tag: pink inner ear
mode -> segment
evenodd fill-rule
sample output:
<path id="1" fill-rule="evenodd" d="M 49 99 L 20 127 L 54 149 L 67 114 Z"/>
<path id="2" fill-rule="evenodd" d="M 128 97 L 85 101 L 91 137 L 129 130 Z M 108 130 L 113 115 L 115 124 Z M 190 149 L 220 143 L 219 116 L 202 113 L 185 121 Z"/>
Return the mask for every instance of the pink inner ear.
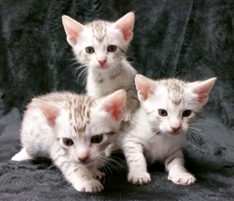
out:
<path id="1" fill-rule="evenodd" d="M 55 126 L 56 121 L 55 123 L 57 117 L 59 116 L 60 112 L 60 108 L 54 105 L 46 103 L 46 102 L 39 100 L 35 100 L 34 98 L 34 101 L 38 106 L 42 112 L 45 116 L 47 121 L 50 126 Z"/>
<path id="2" fill-rule="evenodd" d="M 125 41 L 129 41 L 132 37 L 133 34 L 131 30 L 130 32 L 128 27 L 118 27 L 121 31 L 123 35 Z"/>
<path id="3" fill-rule="evenodd" d="M 134 13 L 131 12 L 127 14 L 121 18 L 116 22 L 115 22 L 114 26 L 122 32 L 125 42 L 126 40 L 127 42 L 131 40 L 133 35 L 134 21 L 134 17 L 135 19 Z"/>
<path id="4" fill-rule="evenodd" d="M 153 83 L 151 83 L 151 81 L 147 78 L 141 75 L 137 75 L 135 79 L 136 85 L 138 92 L 141 96 L 143 101 L 147 100 L 149 95 L 150 94 L 154 93 L 152 91 Z"/>
<path id="5" fill-rule="evenodd" d="M 63 24 L 67 37 L 69 41 L 70 42 L 74 45 L 76 45 L 78 37 L 79 37 L 81 31 L 82 33 L 84 26 L 71 18 L 67 16 L 63 16 L 62 19 Z"/>
<path id="6" fill-rule="evenodd" d="M 101 105 L 101 110 L 105 110 L 106 111 L 117 121 L 119 121 L 121 118 L 123 114 L 125 108 L 126 98 L 126 92 L 124 90 L 120 90 L 112 94 L 107 97 L 100 103 Z"/>
<path id="7" fill-rule="evenodd" d="M 119 108 L 119 106 L 117 103 L 116 105 L 114 104 L 112 105 L 110 105 L 105 108 L 108 113 L 112 115 L 113 118 L 117 121 L 119 121 L 122 116 L 123 112 L 123 109 Z"/>
<path id="8" fill-rule="evenodd" d="M 198 102 L 201 104 L 205 104 L 208 100 L 208 96 L 198 96 Z"/>
<path id="9" fill-rule="evenodd" d="M 193 92 L 198 95 L 198 102 L 204 105 L 208 101 L 209 95 L 210 92 L 216 80 L 216 78 L 212 78 L 204 81 L 197 82 L 195 86 L 193 86 Z"/>
<path id="10" fill-rule="evenodd" d="M 72 30 L 69 30 L 68 33 L 69 36 L 68 37 L 69 39 L 74 45 L 77 44 L 78 33 Z"/>
<path id="11" fill-rule="evenodd" d="M 144 101 L 148 99 L 148 95 L 150 92 L 150 86 L 146 86 L 140 90 L 139 91 L 140 95 L 142 96 L 143 100 Z"/>
<path id="12" fill-rule="evenodd" d="M 47 113 L 46 117 L 48 122 L 51 126 L 55 126 L 55 123 L 56 119 L 59 115 L 59 110 L 52 108 L 48 110 Z"/>

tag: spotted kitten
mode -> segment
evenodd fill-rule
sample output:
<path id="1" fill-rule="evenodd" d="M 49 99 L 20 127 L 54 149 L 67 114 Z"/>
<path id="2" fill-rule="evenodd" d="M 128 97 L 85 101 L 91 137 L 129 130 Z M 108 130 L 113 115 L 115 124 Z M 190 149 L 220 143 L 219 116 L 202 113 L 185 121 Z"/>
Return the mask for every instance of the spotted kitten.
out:
<path id="1" fill-rule="evenodd" d="M 79 63 L 87 67 L 88 74 L 86 88 L 88 95 L 98 98 L 111 93 L 119 89 L 124 89 L 127 93 L 127 98 L 125 120 L 129 120 L 131 118 L 131 114 L 139 105 L 136 89 L 134 82 L 136 72 L 134 69 L 126 59 L 126 51 L 133 36 L 134 20 L 134 13 L 130 12 L 115 22 L 110 22 L 99 20 L 83 25 L 67 16 L 63 16 L 62 19 L 63 24 L 67 37 L 68 43 L 72 46 L 74 54 Z"/>
<path id="2" fill-rule="evenodd" d="M 124 90 L 120 90 L 104 98 L 98 99 L 86 96 L 73 94 L 68 92 L 58 93 L 52 93 L 35 98 L 28 105 L 23 118 L 21 132 L 21 136 L 22 150 L 11 158 L 16 161 L 31 159 L 38 157 L 46 157 L 51 158 L 53 162 L 61 171 L 64 176 L 72 185 L 76 190 L 86 192 L 98 192 L 104 189 L 102 185 L 97 179 L 103 178 L 104 174 L 97 169 L 105 164 L 106 158 L 104 154 L 104 150 L 114 139 L 119 128 L 124 110 L 126 99 L 126 94 Z"/>
<path id="3" fill-rule="evenodd" d="M 151 181 L 150 175 L 147 171 L 147 164 L 151 164 L 158 160 L 165 164 L 166 169 L 169 173 L 168 179 L 177 184 L 184 185 L 188 185 L 195 182 L 195 177 L 185 169 L 182 148 L 186 139 L 186 133 L 188 130 L 190 125 L 206 103 L 210 92 L 217 78 L 212 78 L 204 81 L 190 82 L 186 82 L 176 79 L 169 79 L 154 81 L 147 78 L 141 75 L 137 75 L 135 81 L 141 106 L 135 114 L 132 119 L 131 125 L 121 137 L 119 134 L 119 143 L 124 151 L 129 168 L 128 181 L 134 184 L 145 184 Z"/>

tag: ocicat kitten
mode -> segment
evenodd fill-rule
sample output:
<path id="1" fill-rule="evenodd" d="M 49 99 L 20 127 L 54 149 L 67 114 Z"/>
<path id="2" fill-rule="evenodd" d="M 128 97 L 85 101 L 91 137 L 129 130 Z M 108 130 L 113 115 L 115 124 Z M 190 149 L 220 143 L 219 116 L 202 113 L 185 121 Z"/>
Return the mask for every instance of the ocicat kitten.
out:
<path id="1" fill-rule="evenodd" d="M 126 111 L 124 118 L 126 121 L 131 119 L 131 114 L 139 105 L 136 89 L 134 81 L 136 73 L 135 69 L 131 65 L 126 58 L 126 51 L 133 36 L 134 20 L 135 17 L 133 12 L 130 12 L 115 22 L 111 22 L 100 20 L 94 21 L 83 25 L 69 17 L 64 15 L 62 18 L 62 22 L 67 36 L 67 40 L 73 49 L 74 54 L 78 62 L 87 68 L 87 77 L 86 90 L 88 95 L 98 98 L 123 88 L 127 93 Z"/>
<path id="2" fill-rule="evenodd" d="M 103 185 L 96 179 L 101 179 L 105 174 L 97 170 L 106 163 L 107 159 L 104 153 L 106 148 L 115 138 L 118 131 L 125 108 L 126 94 L 125 90 L 121 90 L 99 99 L 82 95 L 78 95 L 68 92 L 57 92 L 48 94 L 34 98 L 28 105 L 23 117 L 21 132 L 21 136 L 22 150 L 11 158 L 13 161 L 19 161 L 41 157 L 46 157 L 52 159 L 52 161 L 61 171 L 64 176 L 72 185 L 76 190 L 86 192 L 99 192 L 103 189 Z"/>
<path id="3" fill-rule="evenodd" d="M 134 184 L 148 184 L 151 180 L 150 174 L 147 171 L 147 164 L 151 164 L 157 161 L 164 163 L 165 167 L 169 174 L 167 178 L 176 184 L 184 185 L 188 185 L 195 182 L 195 177 L 185 169 L 182 148 L 186 140 L 186 133 L 188 130 L 190 125 L 201 111 L 203 107 L 208 101 L 209 94 L 217 78 L 213 78 L 203 81 L 187 82 L 177 79 L 152 80 L 138 74 L 135 79 L 138 95 L 141 105 L 132 118 L 130 125 L 125 127 L 118 136 L 116 144 L 123 150 L 126 158 L 129 169 L 128 177 L 128 181 Z"/>

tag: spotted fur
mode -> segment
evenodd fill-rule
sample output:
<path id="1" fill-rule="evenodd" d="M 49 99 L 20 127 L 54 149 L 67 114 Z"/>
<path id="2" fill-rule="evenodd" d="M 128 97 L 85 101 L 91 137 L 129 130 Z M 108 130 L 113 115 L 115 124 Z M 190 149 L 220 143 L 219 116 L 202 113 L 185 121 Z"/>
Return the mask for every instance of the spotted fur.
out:
<path id="1" fill-rule="evenodd" d="M 134 13 L 130 12 L 115 22 L 110 22 L 99 20 L 88 23 L 83 25 L 67 16 L 63 16 L 63 23 L 67 38 L 68 43 L 72 46 L 75 57 L 80 64 L 86 67 L 87 71 L 87 77 L 86 90 L 88 95 L 99 98 L 120 89 L 127 91 L 127 98 L 125 120 L 130 120 L 133 111 L 139 106 L 139 102 L 137 98 L 136 88 L 134 82 L 136 71 L 126 59 L 126 52 L 133 35 L 134 19 Z M 109 46 L 115 46 L 116 50 L 112 52 L 107 50 Z M 91 54 L 86 51 L 87 47 L 91 47 L 93 51 Z"/>
<path id="2" fill-rule="evenodd" d="M 102 185 L 96 178 L 100 179 L 105 175 L 97 169 L 106 164 L 106 158 L 104 151 L 106 148 L 116 137 L 124 110 L 126 99 L 126 94 L 122 89 L 110 95 L 99 99 L 83 95 L 78 95 L 68 92 L 58 93 L 60 92 L 52 93 L 35 98 L 27 105 L 27 109 L 24 114 L 21 131 L 21 136 L 22 150 L 11 159 L 18 161 L 40 157 L 44 157 L 51 158 L 53 162 L 61 171 L 65 177 L 78 191 L 91 192 L 98 192 L 104 189 Z"/>

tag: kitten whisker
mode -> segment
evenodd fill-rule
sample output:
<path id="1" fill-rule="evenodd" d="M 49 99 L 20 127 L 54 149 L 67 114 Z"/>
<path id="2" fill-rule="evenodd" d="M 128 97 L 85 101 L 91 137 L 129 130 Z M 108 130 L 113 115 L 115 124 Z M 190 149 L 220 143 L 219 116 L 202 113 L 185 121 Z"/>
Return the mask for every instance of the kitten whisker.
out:
<path id="1" fill-rule="evenodd" d="M 113 158 L 108 158 L 108 160 L 107 158 L 108 162 L 113 162 L 120 166 L 121 167 L 123 167 L 123 165 L 115 159 Z"/>
<path id="2" fill-rule="evenodd" d="M 124 159 L 117 157 L 116 157 L 112 155 L 111 158 L 113 158 L 117 160 L 119 160 L 125 164 L 126 164 L 126 161 Z M 119 153 L 120 153 L 120 152 L 119 151 Z"/>
<path id="3" fill-rule="evenodd" d="M 106 177 L 107 176 L 110 178 L 114 177 L 113 176 L 113 172 L 112 174 L 111 168 L 110 168 L 108 163 L 106 163 L 104 167 L 103 165 L 102 169 L 104 169 L 104 172 L 106 173 Z"/>
<path id="4" fill-rule="evenodd" d="M 206 127 L 212 128 L 213 127 L 208 124 L 198 122 L 194 122 L 194 123 L 189 124 L 192 125 L 198 125 L 199 126 L 200 125 Z"/>
<path id="5" fill-rule="evenodd" d="M 205 136 L 204 133 L 208 133 L 202 129 L 193 127 L 189 127 L 188 131 L 191 131 L 196 132 L 202 135 L 203 136 Z"/>
<path id="6" fill-rule="evenodd" d="M 73 66 L 76 66 L 78 63 L 76 61 L 68 65 L 68 67 L 67 67 L 69 70 L 72 69 L 72 73 L 74 73 L 76 68 L 78 67 L 73 68 L 75 67 Z"/>
<path id="7" fill-rule="evenodd" d="M 198 137 L 196 133 L 191 130 L 189 130 L 187 134 L 189 142 L 192 141 L 193 145 L 197 146 L 196 145 L 197 143 L 200 147 L 202 145 L 202 141 L 201 138 Z"/>
<path id="8" fill-rule="evenodd" d="M 116 166 L 114 165 L 110 162 L 108 160 L 106 165 L 108 165 L 114 169 L 121 175 L 122 175 L 120 171 L 119 172 L 118 168 L 114 167 Z"/>
<path id="9" fill-rule="evenodd" d="M 80 77 L 83 79 L 83 84 L 85 84 L 85 81 L 86 81 L 86 76 L 85 75 L 87 74 L 87 68 L 84 68 L 79 74 L 76 81 L 78 81 Z M 82 76 L 84 77 L 82 78 Z M 83 76 L 84 75 L 84 76 Z"/>

